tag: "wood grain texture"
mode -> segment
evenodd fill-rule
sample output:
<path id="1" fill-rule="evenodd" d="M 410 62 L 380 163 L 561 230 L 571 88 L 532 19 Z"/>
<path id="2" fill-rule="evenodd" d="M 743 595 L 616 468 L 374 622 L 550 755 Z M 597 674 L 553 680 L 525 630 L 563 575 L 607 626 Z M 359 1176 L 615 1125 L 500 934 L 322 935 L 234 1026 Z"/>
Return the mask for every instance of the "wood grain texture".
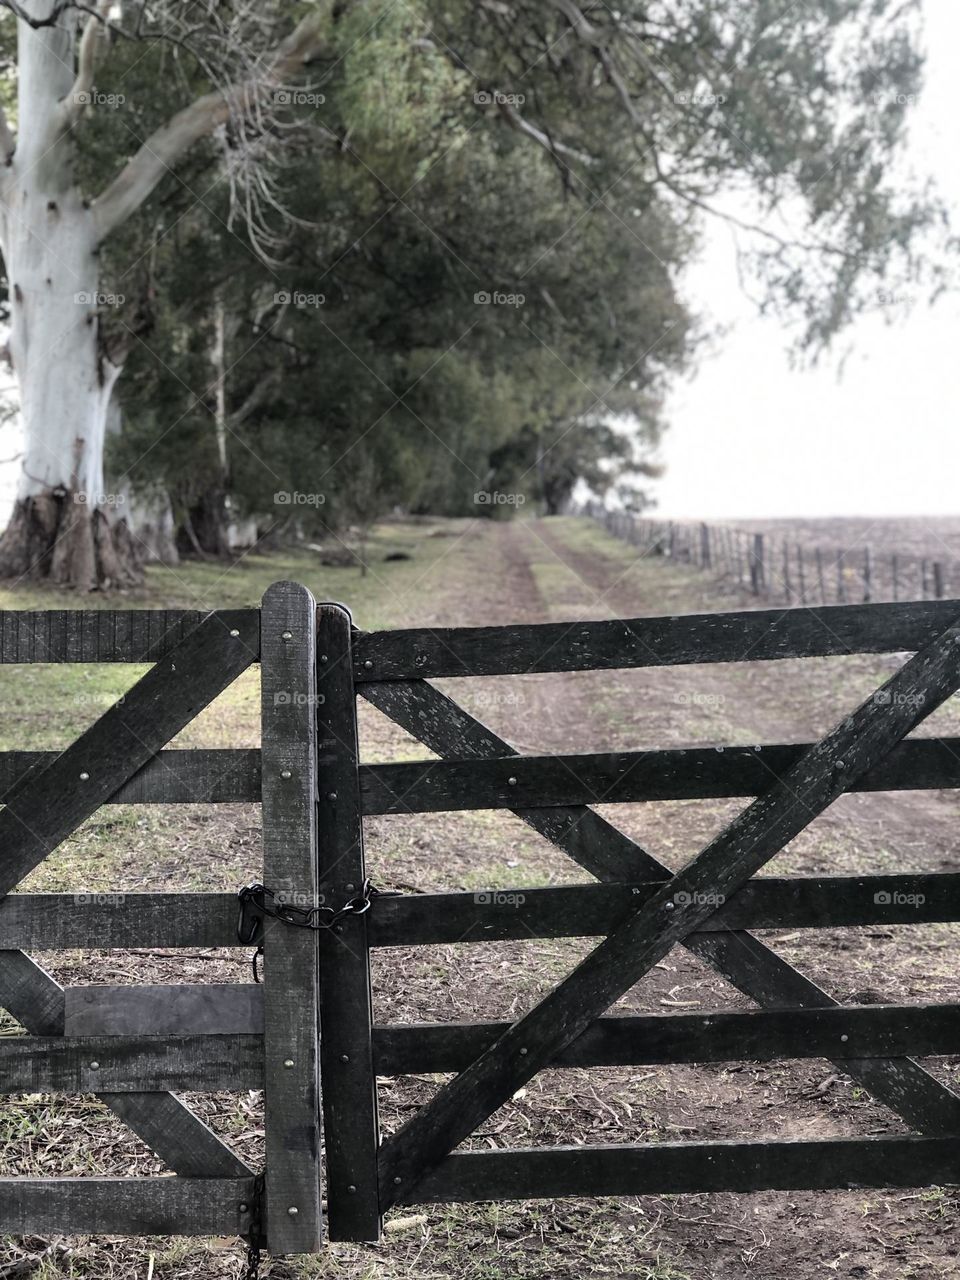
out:
<path id="1" fill-rule="evenodd" d="M 185 1177 L 233 1178 L 252 1177 L 252 1171 L 197 1117 L 172 1093 L 107 1093 L 98 1096 L 121 1119 L 176 1173 Z M 0 951 L 0 1002 L 30 1034 L 47 1037 L 62 1035 L 65 1023 L 65 1001 L 62 987 L 29 957 L 18 951 Z"/>
<path id="2" fill-rule="evenodd" d="M 111 1036 L 146 1037 L 221 1036 L 262 1037 L 264 1021 L 263 987 L 250 983 L 221 984 L 199 983 L 183 985 L 89 986 L 67 987 L 64 991 L 65 1036 Z"/>
<path id="3" fill-rule="evenodd" d="M 581 1067 L 736 1061 L 755 1062 L 788 1059 L 951 1055 L 960 1052 L 960 1005 L 931 1005 L 927 1006 L 873 1006 L 818 1009 L 605 1017 L 597 1020 L 549 1062 L 551 1067 Z M 373 1032 L 377 1074 L 454 1073 L 464 1070 L 511 1026 L 503 1023 L 378 1025 Z"/>
<path id="4" fill-rule="evenodd" d="M 0 663 L 154 663 L 169 655 L 207 618 L 213 617 L 226 632 L 237 629 L 249 637 L 252 661 L 258 661 L 257 610 L 219 610 L 211 614 L 193 610 L 86 610 L 0 611 Z"/>
<path id="5" fill-rule="evenodd" d="M 181 750 L 161 751 L 103 802 L 110 804 L 156 803 L 176 804 L 260 802 L 260 751 L 239 750 Z M 62 753 L 56 752 L 10 752 L 0 752 L 0 802 L 24 782 L 30 774 L 42 772 Z"/>
<path id="6" fill-rule="evenodd" d="M 108 893 L 12 894 L 0 900 L 0 937 L 5 947 L 36 951 L 66 948 L 101 949 L 155 947 L 237 947 L 238 900 L 234 893 Z"/>
<path id="7" fill-rule="evenodd" d="M 632 885 L 594 884 L 536 889 L 523 887 L 465 893 L 407 894 L 376 899 L 369 915 L 368 936 L 371 947 L 475 943 L 608 934 L 661 888 L 662 881 Z M 895 876 L 783 878 L 766 877 L 748 882 L 700 926 L 706 932 L 764 928 L 792 929 L 930 923 L 960 919 L 960 876 L 956 872 Z"/>
<path id="8" fill-rule="evenodd" d="M 762 1142 L 658 1143 L 645 1146 L 589 1146 L 468 1152 L 451 1156 L 419 1185 L 400 1195 L 400 1204 L 542 1198 L 589 1195 L 607 1196 L 734 1191 L 842 1189 L 868 1187 L 921 1187 L 954 1183 L 957 1177 L 956 1140 L 944 1138 L 887 1138 Z"/>
<path id="9" fill-rule="evenodd" d="M 460 758 L 502 757 L 517 753 L 504 740 L 425 680 L 362 685 L 361 690 L 368 700 L 439 755 Z M 761 1006 L 812 1008 L 835 1007 L 839 1002 L 747 931 L 695 932 L 681 943 Z M 516 808 L 515 814 L 596 877 L 609 881 L 666 880 L 672 872 L 599 814 L 588 808 Z M 960 1133 L 960 1098 L 911 1058 L 845 1060 L 840 1067 L 914 1127 L 926 1134 Z"/>
<path id="10" fill-rule="evenodd" d="M 0 1040 L 0 1093 L 147 1093 L 173 1090 L 195 1092 L 238 1092 L 263 1087 L 263 1043 L 261 1035 L 208 1035 L 182 1036 L 103 1036 L 5 1037 Z"/>
<path id="11" fill-rule="evenodd" d="M 893 604 L 836 606 L 582 622 L 463 628 L 426 628 L 358 634 L 354 648 L 354 671 L 357 682 L 446 677 L 610 669 L 718 662 L 744 662 L 859 653 L 912 652 L 924 647 L 954 621 L 960 611 L 958 600 Z"/>
<path id="12" fill-rule="evenodd" d="M 335 931 L 325 931 L 320 938 L 321 994 L 321 1044 L 329 1233 L 331 1240 L 379 1240 L 381 1228 L 378 1182 L 379 1125 L 372 1043 L 372 1004 L 366 914 L 346 917 Z M 357 764 L 358 752 L 355 691 L 352 676 L 350 615 L 337 605 L 321 605 L 318 614 L 318 687 L 322 700 L 318 710 L 320 822 L 319 856 L 322 888 L 328 900 L 338 906 L 356 895 L 366 876 Z"/>
<path id="13" fill-rule="evenodd" d="M 799 761 L 813 743 L 569 755 L 513 756 L 483 761 L 431 761 L 362 765 L 361 786 L 365 815 L 459 810 L 588 805 L 687 799 L 758 796 Z M 960 787 L 960 738 L 903 741 L 882 763 L 859 779 L 853 791 L 892 791 L 918 789 L 954 789 Z"/>
<path id="14" fill-rule="evenodd" d="M 264 930 L 264 1011 L 266 1189 L 265 1193 L 269 1248 L 273 1255 L 318 1252 L 322 1236 L 320 1197 L 320 1108 L 318 1066 L 318 933 L 269 921 Z M 319 904 L 316 859 L 317 828 L 315 603 L 310 591 L 296 583 L 282 582 L 272 585 L 263 598 L 261 639 L 262 806 L 265 885 L 299 907 L 311 908 Z"/>
<path id="15" fill-rule="evenodd" d="M 396 1187 L 416 1182 L 578 1035 L 716 909 L 716 899 L 725 900 L 846 789 L 960 686 L 960 626 L 953 625 L 921 651 L 741 814 L 692 861 L 576 967 L 574 971 L 460 1075 L 445 1086 L 385 1144 L 381 1161 L 381 1198 L 396 1194 Z"/>
<path id="16" fill-rule="evenodd" d="M 0 895 L 9 892 L 62 841 L 167 744 L 190 721 L 249 666 L 258 648 L 258 614 L 248 612 L 234 635 L 217 615 L 208 616 L 126 694 L 123 702 L 112 705 L 97 722 L 41 772 L 32 773 L 5 795 L 5 806 L 0 812 Z"/>
<path id="17" fill-rule="evenodd" d="M 0 1178 L 0 1232 L 16 1235 L 48 1235 L 81 1234 L 118 1235 L 234 1236 L 244 1234 L 250 1226 L 249 1208 L 254 1192 L 254 1178 L 174 1178 L 51 1178 L 40 1180 L 25 1178 Z"/>

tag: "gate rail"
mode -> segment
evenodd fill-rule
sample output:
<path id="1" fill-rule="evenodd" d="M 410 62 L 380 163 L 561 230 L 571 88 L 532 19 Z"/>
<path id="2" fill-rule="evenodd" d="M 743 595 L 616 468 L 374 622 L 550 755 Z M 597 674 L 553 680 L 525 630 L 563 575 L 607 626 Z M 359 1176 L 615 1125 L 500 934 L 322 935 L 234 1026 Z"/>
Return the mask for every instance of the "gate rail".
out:
<path id="1" fill-rule="evenodd" d="M 354 635 L 326 646 L 329 662 L 352 666 L 354 690 L 434 752 L 441 760 L 360 765 L 349 804 L 368 815 L 482 808 L 509 809 L 591 873 L 600 884 L 524 890 L 509 911 L 495 911 L 471 892 L 378 897 L 362 922 L 347 923 L 350 966 L 357 972 L 372 948 L 573 936 L 597 936 L 600 945 L 547 998 L 515 1023 L 374 1025 L 361 1004 L 353 1012 L 355 1042 L 373 1047 L 364 1076 L 457 1072 L 417 1114 L 375 1149 L 376 1189 L 368 1144 L 327 1171 L 330 1237 L 376 1239 L 381 1214 L 391 1206 L 437 1201 L 702 1191 L 907 1186 L 956 1181 L 960 1170 L 960 1098 L 910 1057 L 960 1052 L 960 1005 L 844 1007 L 748 931 L 960 920 L 960 874 L 752 879 L 754 873 L 843 791 L 960 788 L 960 739 L 902 739 L 960 685 L 960 600 L 502 627 L 415 629 Z M 432 685 L 429 679 L 901 652 L 916 656 L 820 743 L 525 757 Z M 917 1136 L 807 1141 L 698 1142 L 457 1151 L 478 1125 L 541 1068 L 812 1058 L 829 1058 L 910 1124 Z M 676 876 L 588 805 L 728 796 L 758 798 Z M 690 949 L 761 1007 L 755 1012 L 605 1017 L 606 1009 L 675 943 Z M 376 1093 L 365 1087 L 351 1098 L 354 1121 L 368 1136 L 376 1127 Z M 324 1102 L 335 1114 L 337 1088 L 324 1067 Z M 354 875 L 366 874 L 354 842 Z"/>

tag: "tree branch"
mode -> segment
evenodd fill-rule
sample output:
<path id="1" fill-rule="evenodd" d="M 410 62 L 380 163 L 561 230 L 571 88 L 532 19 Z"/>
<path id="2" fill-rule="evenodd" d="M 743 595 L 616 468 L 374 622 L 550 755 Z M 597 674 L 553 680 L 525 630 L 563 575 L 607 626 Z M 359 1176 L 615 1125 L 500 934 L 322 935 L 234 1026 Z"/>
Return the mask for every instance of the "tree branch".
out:
<path id="1" fill-rule="evenodd" d="M 303 68 L 323 47 L 323 30 L 330 6 L 328 0 L 299 24 L 268 58 L 263 74 L 250 77 L 236 85 L 204 95 L 176 114 L 148 138 L 92 206 L 99 240 L 103 238 L 133 213 L 147 198 L 180 157 L 201 139 L 209 135 L 233 115 L 247 113 L 262 99 L 266 91 L 299 74 Z"/>
<path id="2" fill-rule="evenodd" d="M 108 15 L 113 0 L 99 0 L 94 11 L 89 14 L 79 43 L 77 73 L 70 91 L 61 103 L 60 124 L 64 132 L 72 128 L 90 103 L 98 57 L 106 32 Z"/>

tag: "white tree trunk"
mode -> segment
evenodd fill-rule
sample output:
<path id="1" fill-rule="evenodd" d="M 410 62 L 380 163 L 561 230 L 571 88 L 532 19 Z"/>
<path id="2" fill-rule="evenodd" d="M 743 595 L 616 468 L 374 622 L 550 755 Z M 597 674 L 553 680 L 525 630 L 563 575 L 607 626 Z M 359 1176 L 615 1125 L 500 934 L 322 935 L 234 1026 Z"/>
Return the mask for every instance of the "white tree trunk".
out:
<path id="1" fill-rule="evenodd" d="M 59 27 L 34 30 L 19 22 L 19 133 L 16 150 L 0 181 L 0 241 L 10 286 L 11 328 L 8 353 L 19 391 L 24 441 L 24 457 L 15 512 L 0 545 L 0 571 L 7 575 L 53 576 L 57 581 L 86 588 L 129 581 L 136 571 L 128 547 L 118 556 L 102 471 L 108 407 L 119 369 L 101 350 L 99 313 L 110 302 L 100 295 L 96 229 L 93 215 L 72 180 L 72 140 L 63 115 L 74 85 L 74 15 L 65 14 Z"/>

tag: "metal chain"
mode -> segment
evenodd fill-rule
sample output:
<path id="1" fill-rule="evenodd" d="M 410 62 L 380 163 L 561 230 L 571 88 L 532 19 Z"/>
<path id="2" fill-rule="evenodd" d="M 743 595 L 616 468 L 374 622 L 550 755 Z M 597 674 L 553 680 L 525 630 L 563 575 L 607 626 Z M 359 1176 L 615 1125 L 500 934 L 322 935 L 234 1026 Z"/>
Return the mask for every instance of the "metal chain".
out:
<path id="1" fill-rule="evenodd" d="M 242 1275 L 242 1280 L 259 1280 L 262 1242 L 262 1205 L 264 1190 L 264 1177 L 260 1175 L 255 1178 L 249 1230 L 247 1234 L 247 1245 L 245 1265 Z"/>
<path id="2" fill-rule="evenodd" d="M 238 896 L 240 907 L 236 936 L 243 946 L 255 941 L 263 920 L 268 917 L 288 926 L 319 931 L 333 928 L 343 919 L 351 915 L 361 915 L 370 910 L 374 898 L 383 895 L 371 883 L 369 879 L 365 879 L 359 892 L 338 909 L 325 904 L 304 908 L 285 903 L 275 892 L 259 882 L 250 883 L 239 890 Z M 254 981 L 260 983 L 258 960 L 263 954 L 262 940 L 252 955 L 252 968 Z"/>

